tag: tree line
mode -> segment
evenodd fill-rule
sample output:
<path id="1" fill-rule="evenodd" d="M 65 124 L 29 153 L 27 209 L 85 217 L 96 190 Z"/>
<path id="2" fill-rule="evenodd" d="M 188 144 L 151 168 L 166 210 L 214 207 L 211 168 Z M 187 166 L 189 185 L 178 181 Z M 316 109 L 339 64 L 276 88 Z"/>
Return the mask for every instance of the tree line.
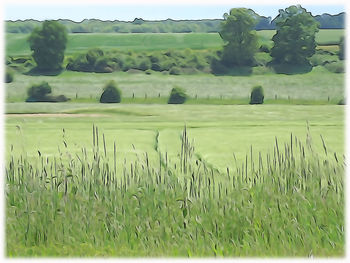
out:
<path id="1" fill-rule="evenodd" d="M 149 74 L 153 71 L 157 71 L 175 75 L 183 74 L 200 71 L 208 73 L 221 74 L 231 74 L 233 69 L 246 70 L 261 65 L 256 56 L 257 52 L 268 53 L 269 60 L 263 66 L 275 69 L 276 73 L 287 73 L 294 70 L 309 70 L 315 65 L 320 65 L 320 62 L 310 62 L 310 58 L 316 53 L 316 46 L 315 35 L 318 31 L 320 25 L 307 10 L 298 5 L 279 10 L 279 15 L 275 18 L 276 28 L 276 33 L 272 38 L 273 46 L 260 45 L 255 27 L 259 21 L 259 17 L 253 10 L 244 8 L 234 8 L 224 15 L 224 19 L 221 23 L 219 33 L 224 42 L 224 46 L 218 50 L 211 50 L 197 51 L 188 49 L 182 50 L 155 51 L 139 53 L 131 51 L 121 51 L 117 50 L 106 52 L 98 48 L 88 50 L 86 53 L 81 53 L 69 58 L 65 66 L 67 70 L 106 73 L 116 71 L 141 70 Z M 34 29 L 28 39 L 33 58 L 36 64 L 35 70 L 41 72 L 60 71 L 63 65 L 65 48 L 67 44 L 67 32 L 66 27 L 56 21 L 45 21 L 42 26 Z M 340 42 L 338 55 L 340 60 L 344 60 L 344 39 Z M 337 69 L 333 72 L 343 72 Z"/>
<path id="2" fill-rule="evenodd" d="M 158 21 L 150 21 L 139 18 L 135 18 L 134 20 L 129 22 L 125 21 L 104 21 L 96 19 L 86 19 L 80 22 L 76 22 L 65 19 L 59 19 L 58 22 L 66 27 L 68 33 L 192 33 L 216 33 L 220 31 L 220 25 L 224 19 L 183 20 L 174 20 L 170 19 Z M 313 16 L 314 18 L 320 25 L 320 29 L 345 29 L 345 13 L 343 12 L 336 15 L 325 14 Z M 5 28 L 7 33 L 31 33 L 35 27 L 40 26 L 43 22 L 32 20 L 19 21 L 5 21 Z M 256 14 L 257 22 L 253 29 L 258 30 L 272 30 L 276 29 L 276 18 L 260 16 L 261 15 Z"/>

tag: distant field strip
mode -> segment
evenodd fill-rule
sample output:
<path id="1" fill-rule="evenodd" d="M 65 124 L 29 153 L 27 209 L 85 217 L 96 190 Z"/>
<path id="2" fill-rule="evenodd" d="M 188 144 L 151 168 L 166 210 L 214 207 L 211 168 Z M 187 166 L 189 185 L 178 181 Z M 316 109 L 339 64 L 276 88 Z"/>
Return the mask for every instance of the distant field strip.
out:
<path id="1" fill-rule="evenodd" d="M 163 33 L 159 34 L 151 33 L 130 33 L 126 34 L 98 33 L 90 34 L 69 34 L 66 54 L 72 54 L 85 51 L 90 48 L 97 47 L 107 50 L 113 49 L 128 50 L 153 50 L 182 49 L 186 48 L 197 49 L 219 48 L 223 43 L 218 33 Z M 30 50 L 27 42 L 28 34 L 13 34 L 9 33 L 5 35 L 6 41 L 6 55 L 14 56 L 25 55 L 30 55 Z M 323 45 L 337 44 L 341 36 L 345 35 L 343 29 L 336 30 L 320 30 L 316 37 L 318 44 Z M 274 30 L 257 31 L 261 42 L 266 42 L 270 41 L 275 32 Z"/>

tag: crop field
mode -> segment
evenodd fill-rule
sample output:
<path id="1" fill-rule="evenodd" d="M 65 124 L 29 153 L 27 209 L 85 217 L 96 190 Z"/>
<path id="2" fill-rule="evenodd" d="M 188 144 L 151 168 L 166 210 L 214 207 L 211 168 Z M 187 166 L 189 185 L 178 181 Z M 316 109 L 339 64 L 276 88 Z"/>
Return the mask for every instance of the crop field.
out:
<path id="1" fill-rule="evenodd" d="M 44 256 L 187 256 L 342 256 L 344 252 L 344 199 L 343 194 L 344 106 L 328 106 L 264 105 L 260 106 L 172 105 L 106 105 L 97 107 L 90 104 L 57 104 L 50 106 L 46 103 L 37 108 L 47 109 L 51 114 L 32 115 L 18 114 L 7 115 L 6 124 L 7 186 L 7 254 L 11 256 L 39 255 Z M 13 107 L 20 109 L 21 105 L 14 102 Z"/>
<path id="2" fill-rule="evenodd" d="M 200 49 L 219 48 L 223 43 L 218 33 L 182 33 L 174 34 L 170 33 L 158 34 L 150 33 L 110 34 L 106 33 L 104 34 L 69 34 L 66 54 L 70 55 L 76 53 L 83 52 L 90 48 L 99 47 L 104 50 L 114 49 L 127 50 L 165 50 L 173 48 L 178 49 L 190 48 L 195 49 Z M 26 34 L 14 34 L 8 33 L 6 36 L 6 55 L 10 56 L 31 55 L 29 45 L 26 40 L 29 36 Z M 340 39 L 344 34 L 344 30 L 320 30 L 316 37 L 318 45 L 337 45 Z M 270 42 L 272 37 L 276 32 L 273 30 L 257 31 L 261 43 L 265 43 Z"/>

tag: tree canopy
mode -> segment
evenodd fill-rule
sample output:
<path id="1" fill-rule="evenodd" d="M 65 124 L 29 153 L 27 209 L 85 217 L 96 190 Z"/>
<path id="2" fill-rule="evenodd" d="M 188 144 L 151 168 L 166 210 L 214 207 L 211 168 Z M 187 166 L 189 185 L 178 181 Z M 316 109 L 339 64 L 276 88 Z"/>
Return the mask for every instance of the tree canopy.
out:
<path id="1" fill-rule="evenodd" d="M 232 8 L 229 14 L 227 13 L 224 14 L 224 20 L 221 24 L 221 29 L 219 33 L 225 44 L 222 54 L 222 62 L 227 66 L 251 66 L 254 60 L 254 56 L 258 49 L 258 38 L 256 32 L 254 28 L 258 21 L 258 16 L 253 10 L 244 8 Z"/>
<path id="2" fill-rule="evenodd" d="M 271 55 L 276 63 L 283 64 L 300 65 L 308 63 L 308 58 L 314 54 L 316 46 L 315 35 L 318 31 L 319 24 L 312 16 L 312 15 L 299 5 L 295 6 L 290 6 L 284 10 L 280 8 L 279 13 L 275 20 L 277 29 L 276 33 L 272 38 L 274 45 L 271 50 Z"/>
<path id="3" fill-rule="evenodd" d="M 30 43 L 30 48 L 33 52 L 32 56 L 37 64 L 37 68 L 40 70 L 47 71 L 56 70 L 60 69 L 64 58 L 64 52 L 66 47 L 67 41 L 67 35 L 66 28 L 58 22 L 54 21 L 44 21 L 41 27 L 35 28 L 31 34 L 28 39 L 29 45 Z"/>

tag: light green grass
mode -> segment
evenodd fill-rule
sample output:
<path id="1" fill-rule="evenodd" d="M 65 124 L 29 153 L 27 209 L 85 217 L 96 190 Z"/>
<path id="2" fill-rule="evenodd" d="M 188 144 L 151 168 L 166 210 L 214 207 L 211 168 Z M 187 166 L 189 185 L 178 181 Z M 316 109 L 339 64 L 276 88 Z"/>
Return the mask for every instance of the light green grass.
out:
<path id="1" fill-rule="evenodd" d="M 195 257 L 309 257 L 344 257 L 344 192 L 343 188 L 344 162 L 344 106 L 281 106 L 271 105 L 249 106 L 157 105 L 111 105 L 95 108 L 90 104 L 83 108 L 65 110 L 72 116 L 7 116 L 6 123 L 6 254 L 11 257 L 48 256 Z M 92 123 L 99 125 L 97 141 L 97 129 L 92 137 Z M 100 114 L 100 116 L 76 115 L 89 113 Z M 187 133 L 182 131 L 185 122 Z M 323 147 L 321 133 L 325 143 Z M 114 141 L 117 147 L 114 153 Z"/>
<path id="2" fill-rule="evenodd" d="M 6 85 L 6 99 L 8 102 L 23 101 L 27 98 L 27 89 L 33 84 L 43 81 L 47 81 L 52 87 L 54 94 L 63 94 L 69 98 L 75 99 L 78 94 L 78 99 L 93 99 L 98 100 L 102 92 L 104 85 L 110 80 L 115 80 L 122 91 L 122 97 L 131 98 L 133 95 L 138 98 L 145 98 L 145 94 L 149 98 L 160 96 L 164 98 L 168 97 L 172 88 L 177 85 L 184 88 L 190 97 L 207 98 L 240 99 L 248 99 L 252 88 L 257 85 L 261 85 L 265 93 L 265 99 L 270 99 L 274 100 L 276 95 L 278 99 L 311 100 L 327 101 L 329 96 L 331 100 L 337 101 L 344 97 L 344 86 L 345 78 L 343 73 L 334 74 L 321 67 L 315 67 L 312 72 L 305 74 L 291 75 L 275 74 L 244 76 L 214 76 L 210 74 L 186 75 L 172 76 L 159 73 L 155 73 L 151 75 L 142 74 L 131 74 L 122 72 L 108 73 L 93 73 L 73 72 L 67 71 L 57 76 L 31 76 L 19 74 L 14 74 L 15 81 Z"/>
<path id="3" fill-rule="evenodd" d="M 223 43 L 218 33 L 179 33 L 175 34 L 169 33 L 155 34 L 149 33 L 131 34 L 101 34 L 96 33 L 92 34 L 69 34 L 66 55 L 69 55 L 80 52 L 84 52 L 90 48 L 98 47 L 104 50 L 118 49 L 123 50 L 165 50 L 174 48 L 179 49 L 190 48 L 197 49 L 220 48 Z M 11 56 L 30 55 L 29 45 L 26 41 L 28 34 L 20 34 L 6 33 L 6 55 Z M 329 44 L 337 44 L 341 36 L 344 35 L 344 30 L 320 30 L 316 37 L 316 41 L 320 44 L 324 45 Z M 270 43 L 272 37 L 276 32 L 273 30 L 263 30 L 257 32 L 261 43 Z"/>
<path id="4" fill-rule="evenodd" d="M 51 155 L 57 153 L 57 146 L 62 144 L 62 128 L 66 130 L 69 148 L 74 152 L 77 146 L 87 146 L 91 144 L 91 129 L 92 123 L 96 123 L 109 139 L 109 145 L 113 144 L 114 140 L 118 142 L 119 149 L 122 153 L 119 160 L 121 164 L 125 153 L 131 158 L 136 151 L 147 151 L 154 156 L 154 144 L 156 131 L 159 131 L 160 148 L 169 151 L 170 156 L 176 155 L 171 149 L 178 149 L 179 142 L 177 138 L 185 123 L 188 127 L 190 135 L 196 140 L 196 146 L 199 154 L 203 156 L 211 163 L 220 169 L 233 165 L 233 151 L 241 161 L 249 150 L 250 145 L 254 145 L 256 151 L 268 151 L 273 143 L 275 136 L 283 140 L 287 140 L 291 133 L 305 139 L 306 123 L 309 122 L 312 136 L 319 142 L 321 133 L 330 148 L 337 152 L 342 153 L 344 149 L 344 106 L 335 106 L 259 105 L 254 106 L 248 105 L 134 105 L 130 104 L 118 105 L 72 104 L 58 104 L 42 103 L 34 104 L 14 103 L 7 105 L 7 112 L 63 112 L 71 114 L 65 117 L 52 116 L 42 117 L 30 117 L 23 115 L 8 115 L 6 122 L 6 136 L 7 150 L 12 143 L 19 153 L 24 147 L 30 156 L 37 156 L 39 149 L 43 154 Z"/>

